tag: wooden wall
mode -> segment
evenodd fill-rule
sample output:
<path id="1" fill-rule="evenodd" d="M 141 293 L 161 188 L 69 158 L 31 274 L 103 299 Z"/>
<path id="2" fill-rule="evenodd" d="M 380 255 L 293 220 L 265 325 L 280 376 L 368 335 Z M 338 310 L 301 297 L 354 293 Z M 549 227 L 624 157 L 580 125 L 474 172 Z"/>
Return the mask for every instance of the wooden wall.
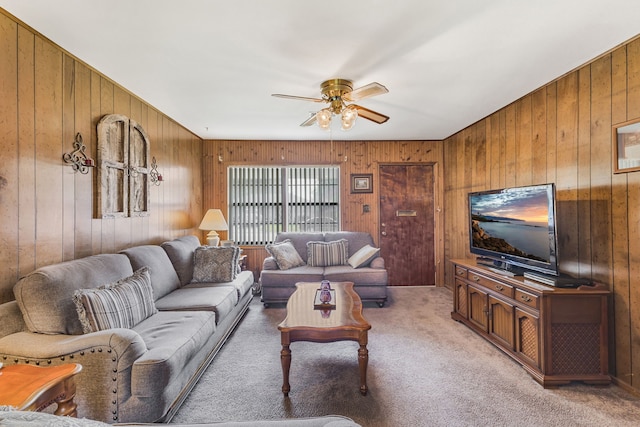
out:
<path id="1" fill-rule="evenodd" d="M 295 165 L 302 164 L 325 165 L 332 164 L 340 166 L 341 180 L 341 226 L 342 230 L 370 232 L 377 244 L 379 231 L 378 164 L 426 163 L 433 164 L 436 177 L 436 206 L 442 206 L 442 141 L 255 141 L 245 140 L 239 141 L 205 140 L 203 150 L 203 171 L 204 193 L 203 198 L 205 208 L 219 208 L 227 212 L 227 167 L 233 165 Z M 436 283 L 443 285 L 444 269 L 442 259 L 444 247 L 441 214 L 436 211 Z M 373 173 L 373 193 L 350 194 L 350 174 Z M 253 271 L 257 280 L 262 262 L 266 255 L 264 248 L 246 247 L 245 252 L 248 256 L 248 267 Z M 365 214 L 362 207 L 366 203 L 372 210 Z"/>
<path id="2" fill-rule="evenodd" d="M 562 271 L 581 277 L 587 277 L 608 284 L 613 294 L 611 322 L 612 367 L 618 382 L 640 392 L 640 223 L 640 172 L 614 174 L 612 163 L 612 125 L 640 117 L 640 39 L 636 39 L 541 88 L 444 141 L 445 181 L 445 259 L 469 256 L 466 196 L 469 191 L 551 182 L 556 182 L 560 264 Z M 449 265 L 446 269 L 447 286 L 453 284 L 453 271 Z"/>
<path id="3" fill-rule="evenodd" d="M 0 9 L 0 133 L 0 303 L 13 299 L 12 288 L 18 278 L 40 266 L 93 254 L 113 252 L 129 246 L 151 242 L 156 243 L 185 234 L 200 233 L 197 227 L 202 215 L 202 140 L 107 78 L 84 64 Z M 62 160 L 63 153 L 72 152 L 75 133 L 80 132 L 92 158 L 96 159 L 96 126 L 101 116 L 111 113 L 124 114 L 141 124 L 150 136 L 151 155 L 156 157 L 159 170 L 165 179 L 161 186 L 151 186 L 151 212 L 150 217 L 101 220 L 95 219 L 93 213 L 96 191 L 96 170 L 86 175 L 75 173 Z"/>

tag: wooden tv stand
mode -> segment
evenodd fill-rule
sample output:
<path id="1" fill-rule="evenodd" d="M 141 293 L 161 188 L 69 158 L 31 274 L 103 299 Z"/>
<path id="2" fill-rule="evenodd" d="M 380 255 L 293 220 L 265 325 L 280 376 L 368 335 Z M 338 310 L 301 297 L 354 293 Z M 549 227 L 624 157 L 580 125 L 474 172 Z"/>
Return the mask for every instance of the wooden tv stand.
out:
<path id="1" fill-rule="evenodd" d="M 556 288 L 528 280 L 521 276 L 510 277 L 501 275 L 477 264 L 474 259 L 452 260 L 455 274 L 454 296 L 452 318 L 463 323 L 518 362 L 537 381 L 545 388 L 552 387 L 575 381 L 602 385 L 610 383 L 611 379 L 608 372 L 608 299 L 610 292 L 603 286 L 584 286 L 577 288 Z"/>

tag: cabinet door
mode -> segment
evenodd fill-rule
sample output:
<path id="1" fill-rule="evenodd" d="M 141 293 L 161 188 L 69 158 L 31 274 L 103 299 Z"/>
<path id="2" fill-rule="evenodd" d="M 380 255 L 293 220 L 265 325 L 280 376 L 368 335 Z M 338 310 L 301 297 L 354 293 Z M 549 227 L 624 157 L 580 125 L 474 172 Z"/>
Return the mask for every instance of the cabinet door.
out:
<path id="1" fill-rule="evenodd" d="M 489 334 L 498 342 L 512 351 L 514 346 L 514 307 L 513 305 L 492 296 L 488 296 L 489 310 Z"/>
<path id="2" fill-rule="evenodd" d="M 488 294 L 482 290 L 471 285 L 468 285 L 468 317 L 471 323 L 473 324 L 478 328 L 486 332 L 488 331 Z"/>
<path id="3" fill-rule="evenodd" d="M 454 304 L 454 311 L 466 319 L 468 312 L 467 285 L 465 282 L 455 279 Z"/>
<path id="4" fill-rule="evenodd" d="M 516 334 L 515 349 L 516 355 L 523 361 L 536 368 L 540 369 L 540 345 L 539 322 L 539 318 L 517 307 L 515 308 L 515 330 Z"/>

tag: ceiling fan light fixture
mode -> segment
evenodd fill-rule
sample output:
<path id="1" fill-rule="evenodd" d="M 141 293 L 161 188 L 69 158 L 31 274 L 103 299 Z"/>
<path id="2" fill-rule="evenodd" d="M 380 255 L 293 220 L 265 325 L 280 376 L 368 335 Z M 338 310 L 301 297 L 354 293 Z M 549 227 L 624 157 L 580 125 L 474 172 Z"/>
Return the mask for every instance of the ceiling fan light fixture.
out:
<path id="1" fill-rule="evenodd" d="M 332 112 L 327 108 L 321 110 L 316 114 L 316 118 L 318 125 L 321 129 L 326 130 L 330 128 L 331 122 Z"/>
<path id="2" fill-rule="evenodd" d="M 350 130 L 355 124 L 356 120 L 358 116 L 357 109 L 351 106 L 347 106 L 342 112 L 342 123 L 341 130 L 346 131 Z"/>
<path id="3" fill-rule="evenodd" d="M 329 130 L 331 126 L 331 120 L 334 115 L 341 115 L 341 128 L 344 132 L 350 130 L 355 124 L 357 118 L 360 117 L 378 124 L 385 123 L 389 118 L 388 116 L 366 108 L 356 104 L 347 105 L 346 102 L 352 102 L 378 95 L 388 93 L 388 89 L 384 86 L 376 82 L 354 89 L 352 81 L 338 78 L 324 81 L 321 85 L 321 98 L 316 98 L 277 94 L 272 94 L 272 96 L 284 98 L 316 102 L 328 103 L 329 106 L 315 113 L 301 124 L 302 127 L 307 127 L 312 125 L 317 122 L 318 126 L 324 130 Z"/>

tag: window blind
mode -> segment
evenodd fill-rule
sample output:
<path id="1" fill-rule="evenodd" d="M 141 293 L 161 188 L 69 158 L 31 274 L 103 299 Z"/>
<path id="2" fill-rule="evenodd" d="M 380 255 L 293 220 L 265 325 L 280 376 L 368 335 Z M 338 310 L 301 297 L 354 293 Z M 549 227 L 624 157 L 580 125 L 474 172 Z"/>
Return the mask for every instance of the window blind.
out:
<path id="1" fill-rule="evenodd" d="M 277 233 L 281 231 L 339 231 L 339 198 L 340 194 L 339 179 L 339 166 L 255 167 L 234 166 L 228 168 L 228 184 L 229 210 L 228 214 L 230 239 L 241 245 L 264 245 L 273 241 Z"/>

